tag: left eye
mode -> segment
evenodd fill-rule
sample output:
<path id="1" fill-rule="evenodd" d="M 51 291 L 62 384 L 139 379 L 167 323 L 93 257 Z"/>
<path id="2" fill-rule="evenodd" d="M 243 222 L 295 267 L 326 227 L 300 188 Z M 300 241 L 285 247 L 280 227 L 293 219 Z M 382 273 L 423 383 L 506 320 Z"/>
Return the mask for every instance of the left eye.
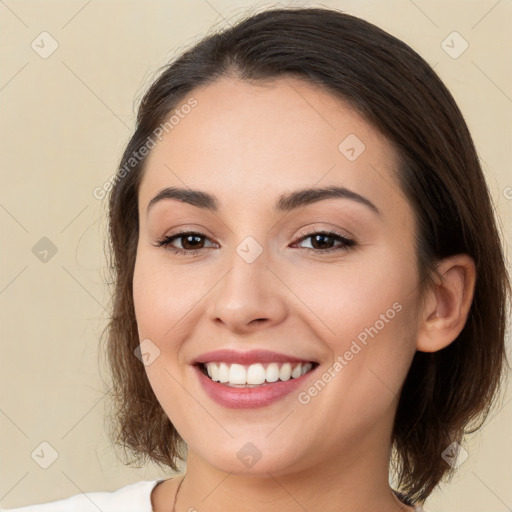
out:
<path id="1" fill-rule="evenodd" d="M 301 237 L 297 243 L 311 238 L 312 247 L 302 247 L 307 251 L 311 251 L 315 253 L 324 253 L 333 251 L 346 250 L 356 245 L 355 241 L 333 231 L 318 231 Z M 158 247 L 164 247 L 172 251 L 176 254 L 194 254 L 203 249 L 204 242 L 201 242 L 201 238 L 209 240 L 207 236 L 197 232 L 181 232 L 176 234 L 163 237 L 155 245 Z M 174 241 L 182 238 L 181 247 L 176 247 L 172 245 Z M 321 247 L 326 245 L 330 245 L 334 242 L 338 242 L 338 245 L 333 247 Z"/>
<path id="2" fill-rule="evenodd" d="M 312 248 L 306 247 L 306 250 L 317 252 L 328 252 L 340 250 L 346 250 L 355 245 L 355 241 L 344 236 L 339 233 L 332 231 L 325 232 L 323 231 L 313 232 L 302 237 L 299 241 L 310 239 L 312 240 Z M 330 245 L 330 242 L 326 241 L 330 239 L 339 242 L 338 246 L 332 247 L 322 247 L 316 248 L 315 245 Z"/>

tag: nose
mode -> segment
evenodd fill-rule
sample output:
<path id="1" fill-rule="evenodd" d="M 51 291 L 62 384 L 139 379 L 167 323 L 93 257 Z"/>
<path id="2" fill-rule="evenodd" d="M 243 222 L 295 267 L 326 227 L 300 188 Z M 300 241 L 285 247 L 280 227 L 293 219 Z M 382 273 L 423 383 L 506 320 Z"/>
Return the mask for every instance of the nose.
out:
<path id="1" fill-rule="evenodd" d="M 231 267 L 214 288 L 211 295 L 209 313 L 211 320 L 218 325 L 239 335 L 254 333 L 257 330 L 270 327 L 279 324 L 287 315 L 287 306 L 290 302 L 290 293 L 282 280 L 278 278 L 275 271 L 267 266 L 268 261 L 264 252 L 255 260 L 249 263 L 236 253 L 232 259 Z"/>

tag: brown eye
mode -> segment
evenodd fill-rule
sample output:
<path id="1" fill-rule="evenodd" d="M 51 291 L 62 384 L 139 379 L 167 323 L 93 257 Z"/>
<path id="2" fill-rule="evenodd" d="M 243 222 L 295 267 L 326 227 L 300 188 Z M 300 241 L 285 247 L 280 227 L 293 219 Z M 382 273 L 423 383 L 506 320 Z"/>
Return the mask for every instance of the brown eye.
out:
<path id="1" fill-rule="evenodd" d="M 197 234 L 188 234 L 188 235 L 177 237 L 182 239 L 182 247 L 185 249 L 191 250 L 195 249 L 200 248 L 201 244 L 201 240 L 202 236 Z"/>
<path id="2" fill-rule="evenodd" d="M 355 241 L 344 236 L 339 233 L 332 231 L 317 231 L 319 232 L 310 233 L 302 237 L 298 242 L 311 239 L 311 247 L 304 247 L 306 250 L 321 253 L 343 250 L 347 250 L 355 245 Z M 333 246 L 336 242 L 338 244 Z"/>
<path id="3" fill-rule="evenodd" d="M 189 231 L 191 232 L 182 232 L 172 235 L 166 236 L 159 240 L 155 245 L 158 247 L 162 247 L 171 250 L 177 254 L 194 254 L 201 249 L 205 248 L 204 245 L 204 240 L 209 238 L 200 233 Z M 181 240 L 181 247 L 177 247 L 172 244 L 177 240 Z"/>

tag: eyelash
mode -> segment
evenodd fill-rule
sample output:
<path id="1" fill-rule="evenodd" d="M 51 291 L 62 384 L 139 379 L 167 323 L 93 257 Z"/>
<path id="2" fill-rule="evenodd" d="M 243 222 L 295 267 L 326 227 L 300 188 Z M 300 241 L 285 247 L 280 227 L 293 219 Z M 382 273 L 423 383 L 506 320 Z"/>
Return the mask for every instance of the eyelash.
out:
<path id="1" fill-rule="evenodd" d="M 302 235 L 297 242 L 300 242 L 316 235 L 326 235 L 332 237 L 342 243 L 336 247 L 325 249 L 303 248 L 304 250 L 318 254 L 330 253 L 337 251 L 346 251 L 357 244 L 356 242 L 337 232 L 332 230 L 331 231 L 319 230 Z M 167 250 L 171 251 L 175 254 L 180 254 L 188 256 L 193 256 L 205 248 L 203 248 L 189 250 L 177 248 L 170 245 L 175 239 L 184 237 L 188 235 L 195 235 L 200 237 L 209 238 L 202 234 L 194 231 L 183 231 L 176 234 L 163 237 L 154 244 L 157 247 L 163 247 Z"/>

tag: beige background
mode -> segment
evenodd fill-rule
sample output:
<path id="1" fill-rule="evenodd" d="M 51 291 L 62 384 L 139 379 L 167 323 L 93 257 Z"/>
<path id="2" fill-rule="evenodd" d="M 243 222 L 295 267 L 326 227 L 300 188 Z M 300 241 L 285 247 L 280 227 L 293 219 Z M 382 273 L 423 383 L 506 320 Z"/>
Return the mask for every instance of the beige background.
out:
<path id="1" fill-rule="evenodd" d="M 0 79 L 2 188 L 0 195 L 0 218 L 2 229 L 2 256 L 0 270 L 0 303 L 2 340 L 0 418 L 1 448 L 0 501 L 5 508 L 63 498 L 79 492 L 113 490 L 135 481 L 169 476 L 154 466 L 133 470 L 122 466 L 106 437 L 103 422 L 104 407 L 97 349 L 100 332 L 105 324 L 108 295 L 103 247 L 106 205 L 93 197 L 93 189 L 111 177 L 134 123 L 135 105 L 157 68 L 210 29 L 233 21 L 248 7 L 292 4 L 228 0 L 200 0 L 155 2 L 73 1 L 4 1 L 0 2 L 0 40 L 2 59 Z M 339 1 L 316 3 L 342 9 L 373 22 L 407 42 L 434 66 L 457 100 L 472 131 L 504 229 L 504 234 L 510 247 L 512 219 L 511 135 L 512 82 L 509 54 L 511 39 L 512 5 L 508 0 L 462 1 Z M 510 389 L 482 433 L 467 441 L 469 456 L 450 485 L 444 485 L 427 503 L 428 511 L 501 512 L 512 508 L 511 464 L 512 458 L 512 393 Z M 441 48 L 441 42 L 455 30 L 470 44 L 467 50 L 455 60 Z M 42 31 L 48 31 L 60 47 L 45 60 L 30 47 Z M 48 469 L 41 468 L 30 455 L 45 440 L 59 455 Z M 49 238 L 58 250 L 44 264 L 31 249 L 43 237 Z M 297 5 L 316 5 L 312 2 L 293 2 Z"/>

